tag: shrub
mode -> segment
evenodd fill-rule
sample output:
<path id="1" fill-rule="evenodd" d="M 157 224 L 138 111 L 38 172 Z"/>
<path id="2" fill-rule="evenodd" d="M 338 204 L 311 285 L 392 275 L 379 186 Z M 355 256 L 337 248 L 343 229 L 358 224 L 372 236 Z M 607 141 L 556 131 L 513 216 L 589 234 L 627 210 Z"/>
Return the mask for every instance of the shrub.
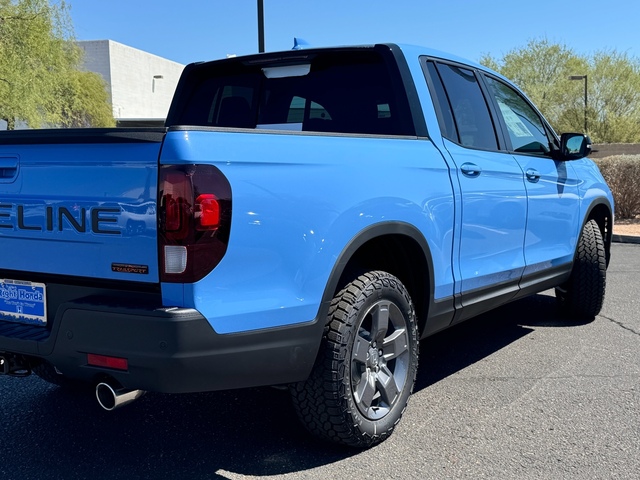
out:
<path id="1" fill-rule="evenodd" d="M 617 155 L 599 159 L 594 159 L 613 193 L 615 204 L 615 213 L 617 219 L 632 219 L 640 214 L 640 155 Z"/>

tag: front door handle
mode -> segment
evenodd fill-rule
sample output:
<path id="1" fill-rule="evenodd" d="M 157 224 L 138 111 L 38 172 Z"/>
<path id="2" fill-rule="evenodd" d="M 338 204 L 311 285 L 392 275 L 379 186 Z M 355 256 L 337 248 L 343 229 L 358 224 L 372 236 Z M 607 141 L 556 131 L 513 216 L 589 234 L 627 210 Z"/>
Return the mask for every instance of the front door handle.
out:
<path id="1" fill-rule="evenodd" d="M 527 169 L 526 174 L 528 180 L 533 183 L 537 183 L 540 179 L 540 175 L 539 172 L 534 169 L 529 168 L 531 169 Z"/>

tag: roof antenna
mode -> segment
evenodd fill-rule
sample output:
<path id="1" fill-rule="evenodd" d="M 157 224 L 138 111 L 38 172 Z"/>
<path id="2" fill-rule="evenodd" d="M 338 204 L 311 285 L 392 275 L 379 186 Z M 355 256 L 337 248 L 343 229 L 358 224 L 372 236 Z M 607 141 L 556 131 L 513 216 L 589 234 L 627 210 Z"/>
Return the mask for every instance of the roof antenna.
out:
<path id="1" fill-rule="evenodd" d="M 300 50 L 310 46 L 308 42 L 303 39 L 294 37 L 294 45 L 292 49 L 295 50 Z"/>

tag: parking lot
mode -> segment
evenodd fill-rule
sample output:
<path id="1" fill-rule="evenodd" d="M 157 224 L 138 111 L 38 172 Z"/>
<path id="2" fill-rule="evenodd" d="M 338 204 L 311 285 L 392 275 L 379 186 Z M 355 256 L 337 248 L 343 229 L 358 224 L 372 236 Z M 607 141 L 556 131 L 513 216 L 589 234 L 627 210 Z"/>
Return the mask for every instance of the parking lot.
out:
<path id="1" fill-rule="evenodd" d="M 385 443 L 366 451 L 346 450 L 313 441 L 298 424 L 286 392 L 269 388 L 190 395 L 147 395 L 137 402 L 114 412 L 103 412 L 90 394 L 73 394 L 49 385 L 34 376 L 24 379 L 0 377 L 0 476 L 3 480 L 46 479 L 111 479 L 134 478 L 209 479 L 266 477 L 294 479 L 361 478 L 437 479 L 448 478 L 579 478 L 583 479 L 640 478 L 640 268 L 640 245 L 614 244 L 608 276 L 607 293 L 604 309 L 594 322 L 574 324 L 558 316 L 551 291 L 512 304 L 423 341 L 417 385 L 407 411 L 395 434 Z"/>

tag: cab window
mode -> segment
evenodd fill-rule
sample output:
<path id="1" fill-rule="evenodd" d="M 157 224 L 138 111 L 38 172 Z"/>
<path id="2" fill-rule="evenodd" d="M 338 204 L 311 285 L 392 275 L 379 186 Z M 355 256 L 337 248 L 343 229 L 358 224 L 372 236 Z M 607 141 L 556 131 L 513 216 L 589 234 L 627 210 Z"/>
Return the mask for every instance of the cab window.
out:
<path id="1" fill-rule="evenodd" d="M 171 112 L 166 124 L 196 125 L 208 127 L 257 128 L 296 131 L 327 132 L 347 134 L 398 135 L 414 136 L 415 130 L 408 100 L 395 64 L 386 58 L 390 54 L 372 49 L 349 49 L 309 52 L 298 55 L 291 54 L 275 57 L 271 62 L 267 57 L 230 59 L 193 66 L 187 84 L 181 88 L 173 104 L 182 105 Z"/>
<path id="2" fill-rule="evenodd" d="M 486 77 L 488 87 L 498 106 L 498 113 L 501 117 L 508 133 L 511 144 L 511 150 L 518 153 L 546 155 L 550 152 L 550 143 L 541 118 L 526 100 L 514 89 L 502 82 L 490 77 Z"/>
<path id="3" fill-rule="evenodd" d="M 495 128 L 492 121 L 486 101 L 474 72 L 461 66 L 438 63 L 437 67 L 438 73 L 446 92 L 450 109 L 453 114 L 457 136 L 461 145 L 474 148 L 490 150 L 498 150 Z"/>

